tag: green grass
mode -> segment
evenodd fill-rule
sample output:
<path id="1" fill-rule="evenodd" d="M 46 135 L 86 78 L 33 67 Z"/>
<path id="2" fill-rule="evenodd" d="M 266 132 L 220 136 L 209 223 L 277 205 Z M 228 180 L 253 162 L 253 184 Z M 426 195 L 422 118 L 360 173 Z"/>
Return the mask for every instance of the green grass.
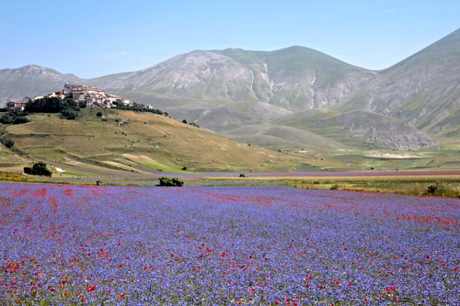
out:
<path id="1" fill-rule="evenodd" d="M 400 177 L 377 177 L 355 178 L 351 177 L 329 178 L 317 178 L 306 180 L 291 180 L 286 183 L 294 187 L 303 189 L 340 190 L 375 192 L 401 194 L 423 196 L 438 196 L 460 198 L 460 176 L 444 176 L 406 177 L 402 176 Z"/>
<path id="2" fill-rule="evenodd" d="M 79 162 L 82 171 L 99 170 L 107 169 L 111 172 L 130 173 L 132 169 L 135 172 L 144 172 L 143 167 L 176 173 L 191 173 L 199 171 L 208 171 L 281 170 L 295 170 L 305 158 L 301 157 L 290 157 L 261 147 L 245 145 L 198 128 L 187 125 L 173 119 L 149 113 L 139 113 L 106 109 L 84 109 L 77 121 L 60 119 L 57 114 L 35 114 L 30 116 L 31 123 L 5 127 L 5 134 L 14 139 L 16 148 L 30 158 L 24 159 L 20 158 L 12 165 L 20 165 L 35 159 L 41 159 L 62 164 Z M 11 150 L 5 149 L 5 154 L 0 153 L 1 161 L 16 156 Z M 123 165 L 115 164 L 125 159 L 126 154 L 133 156 L 132 163 Z M 273 160 L 277 162 L 266 166 L 268 155 L 273 155 Z M 102 121 L 96 115 L 99 110 L 108 120 Z M 117 121 L 129 119 L 130 123 L 119 126 Z M 138 157 L 146 156 L 150 160 L 140 162 Z M 189 172 L 181 171 L 184 166 Z"/>
<path id="3" fill-rule="evenodd" d="M 124 157 L 138 164 L 152 169 L 157 170 L 174 173 L 192 173 L 194 172 L 182 170 L 176 167 L 168 166 L 160 163 L 153 160 L 141 161 L 143 160 L 133 158 L 129 158 L 125 155 Z"/>
<path id="4" fill-rule="evenodd" d="M 215 178 L 211 177 L 199 180 L 201 182 L 206 182 L 211 186 L 213 182 L 224 182 L 228 183 L 235 182 L 240 182 L 246 180 L 251 182 L 251 184 L 275 182 L 302 189 L 327 190 L 341 190 L 388 193 L 424 196 L 438 196 L 460 198 L 460 176 L 456 175 L 440 175 L 438 174 L 414 176 L 416 175 L 380 176 L 342 177 L 333 176 L 331 173 L 331 176 L 325 177 L 259 177 L 253 176 L 246 178 L 227 177 Z"/>
<path id="5" fill-rule="evenodd" d="M 212 177 L 197 179 L 184 179 L 185 183 L 184 187 L 218 187 L 247 186 L 264 186 L 285 185 L 303 189 L 356 191 L 401 194 L 423 196 L 436 196 L 460 198 L 460 176 L 447 174 L 445 175 L 436 174 L 430 175 L 367 176 L 353 177 L 332 176 L 310 177 L 258 177 L 255 172 L 247 177 L 241 178 L 236 176 L 230 177 Z M 73 179 L 72 181 L 70 177 L 55 177 L 52 181 L 38 177 L 32 177 L 12 174 L 0 173 L 0 180 L 10 182 L 49 183 L 86 185 L 94 185 L 93 181 L 82 178 L 82 181 Z M 128 177 L 115 180 L 102 180 L 102 185 L 128 186 L 154 186 L 158 185 L 158 178 L 126 178 Z"/>

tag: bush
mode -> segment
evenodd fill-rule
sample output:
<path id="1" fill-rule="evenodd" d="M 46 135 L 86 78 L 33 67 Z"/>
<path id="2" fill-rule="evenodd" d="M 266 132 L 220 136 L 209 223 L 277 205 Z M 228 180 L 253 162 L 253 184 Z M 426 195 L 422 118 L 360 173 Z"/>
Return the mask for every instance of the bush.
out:
<path id="1" fill-rule="evenodd" d="M 74 120 L 78 118 L 78 112 L 68 109 L 66 109 L 62 111 L 61 114 L 64 118 L 70 120 Z"/>
<path id="2" fill-rule="evenodd" d="M 182 187 L 184 183 L 183 180 L 180 179 L 175 177 L 171 179 L 172 178 L 166 177 L 161 177 L 159 178 L 160 182 L 160 186 L 177 187 Z"/>
<path id="3" fill-rule="evenodd" d="M 26 117 L 22 116 L 17 116 L 13 122 L 13 124 L 21 124 L 29 122 L 29 121 Z"/>
<path id="4" fill-rule="evenodd" d="M 240 174 L 239 177 L 245 177 L 245 174 Z"/>
<path id="5" fill-rule="evenodd" d="M 429 185 L 423 194 L 426 195 L 438 196 L 451 197 L 460 197 L 460 195 L 458 191 L 446 181 L 438 181 L 433 184 Z"/>
<path id="6" fill-rule="evenodd" d="M 97 112 L 96 116 L 98 117 L 102 117 L 102 113 L 101 112 Z"/>
<path id="7" fill-rule="evenodd" d="M 10 149 L 14 146 L 15 143 L 13 139 L 9 138 L 2 138 L 1 141 L 2 144 L 6 147 Z"/>
<path id="8" fill-rule="evenodd" d="M 437 183 L 436 185 L 432 185 L 428 186 L 426 193 L 428 195 L 435 195 L 439 188 L 438 189 Z"/>
<path id="9" fill-rule="evenodd" d="M 47 168 L 47 167 L 46 163 L 42 162 L 38 162 L 33 165 L 32 168 L 28 167 L 24 167 L 24 173 L 26 174 L 42 176 L 47 176 L 51 177 L 51 173 Z"/>
<path id="10" fill-rule="evenodd" d="M 0 119 L 0 123 L 5 124 L 20 124 L 29 122 L 29 120 L 24 116 L 27 114 L 11 112 L 7 112 L 7 113 L 3 115 Z"/>

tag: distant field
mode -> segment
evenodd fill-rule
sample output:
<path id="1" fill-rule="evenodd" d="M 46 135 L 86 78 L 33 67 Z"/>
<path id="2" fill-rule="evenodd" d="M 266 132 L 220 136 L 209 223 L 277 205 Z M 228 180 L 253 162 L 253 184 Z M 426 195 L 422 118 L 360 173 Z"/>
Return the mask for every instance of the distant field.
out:
<path id="1" fill-rule="evenodd" d="M 376 172 L 348 172 L 328 173 L 324 172 L 314 173 L 293 173 L 289 174 L 283 173 L 274 174 L 262 173 L 250 173 L 244 178 L 240 178 L 235 175 L 231 176 L 210 176 L 199 179 L 209 184 L 226 182 L 231 183 L 248 181 L 250 184 L 266 182 L 276 182 L 302 189 L 325 190 L 341 190 L 375 192 L 392 193 L 398 194 L 456 197 L 460 198 L 460 172 L 452 171 L 441 171 L 419 171 L 392 173 Z"/>
<path id="2" fill-rule="evenodd" d="M 235 172 L 217 173 L 219 172 L 193 173 L 185 171 L 152 173 L 136 172 L 121 173 L 117 171 L 107 171 L 102 168 L 95 168 L 88 172 L 81 171 L 77 168 L 61 167 L 66 172 L 53 174 L 52 178 L 2 174 L 0 180 L 4 180 L 20 182 L 41 182 L 46 181 L 65 184 L 95 184 L 95 177 L 101 177 L 103 185 L 123 185 L 154 186 L 159 184 L 158 178 L 162 176 L 179 177 L 185 181 L 185 187 L 194 186 L 247 186 L 278 185 L 291 186 L 301 189 L 326 190 L 332 189 L 337 190 L 360 191 L 425 196 L 441 196 L 455 198 L 460 198 L 460 172 L 443 170 L 431 171 L 370 172 L 297 172 L 293 173 Z"/>
<path id="3" fill-rule="evenodd" d="M 393 150 L 364 147 L 347 147 L 294 127 L 270 125 L 265 127 L 255 126 L 246 126 L 240 129 L 250 128 L 252 135 L 241 137 L 246 132 L 234 129 L 235 139 L 229 139 L 160 115 L 105 109 L 83 109 L 77 121 L 61 119 L 58 114 L 35 114 L 29 116 L 31 122 L 19 125 L 0 125 L 0 129 L 3 133 L 1 139 L 12 139 L 15 145 L 10 149 L 0 145 L 0 172 L 21 173 L 24 166 L 30 166 L 34 161 L 42 160 L 51 165 L 65 169 L 66 173 L 54 173 L 60 177 L 84 176 L 89 177 L 139 174 L 143 175 L 168 173 L 187 174 L 206 172 L 251 172 L 288 173 L 297 171 L 304 172 L 346 172 L 418 170 L 435 171 L 460 169 L 460 152 L 456 143 L 437 144 L 414 150 Z M 264 142 L 270 149 L 250 144 L 257 139 Z M 300 138 L 305 145 L 300 149 L 296 149 L 294 144 Z M 273 137 L 285 140 L 283 146 L 273 142 Z M 105 115 L 104 121 L 95 114 L 100 111 Z"/>

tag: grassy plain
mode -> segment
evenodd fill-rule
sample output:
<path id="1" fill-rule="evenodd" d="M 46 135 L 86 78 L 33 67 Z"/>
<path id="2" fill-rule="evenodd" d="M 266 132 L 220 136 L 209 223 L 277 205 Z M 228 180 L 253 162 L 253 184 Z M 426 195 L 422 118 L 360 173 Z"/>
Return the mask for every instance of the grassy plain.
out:
<path id="1" fill-rule="evenodd" d="M 392 175 L 365 175 L 335 176 L 332 174 L 329 176 L 301 176 L 295 177 L 283 176 L 263 177 L 251 176 L 243 178 L 227 177 L 218 178 L 214 177 L 205 178 L 200 180 L 202 182 L 208 182 L 209 185 L 226 183 L 230 185 L 232 183 L 238 182 L 242 183 L 246 181 L 250 184 L 258 184 L 274 182 L 278 184 L 291 186 L 302 189 L 329 190 L 344 190 L 370 192 L 390 193 L 423 196 L 433 196 L 460 197 L 460 175 L 451 173 L 437 173 L 433 172 L 433 174 L 424 173 L 419 175 L 415 173 Z"/>
<path id="2" fill-rule="evenodd" d="M 13 148 L 0 147 L 0 173 L 21 174 L 24 166 L 29 166 L 40 159 L 46 161 L 53 172 L 53 181 L 74 182 L 78 178 L 93 183 L 92 178 L 101 177 L 108 184 L 140 184 L 155 185 L 160 175 L 179 176 L 193 183 L 208 183 L 206 179 L 199 181 L 209 172 L 222 173 L 209 179 L 221 183 L 223 173 L 228 172 L 239 182 L 249 181 L 238 177 L 239 173 L 245 173 L 252 179 L 265 182 L 280 181 L 280 177 L 285 176 L 283 183 L 301 188 L 320 189 L 340 189 L 420 194 L 425 194 L 428 187 L 442 181 L 447 181 L 449 185 L 438 183 L 437 193 L 453 190 L 450 195 L 458 194 L 458 183 L 456 177 L 429 175 L 415 179 L 413 175 L 381 176 L 345 177 L 334 172 L 394 172 L 402 174 L 406 170 L 420 170 L 434 174 L 447 170 L 460 169 L 460 142 L 443 143 L 415 150 L 391 150 L 347 147 L 321 144 L 321 149 L 315 145 L 299 150 L 272 150 L 223 137 L 202 129 L 188 125 L 167 117 L 149 113 L 141 113 L 97 108 L 82 110 L 81 115 L 77 121 L 61 119 L 58 114 L 37 114 L 29 116 L 31 122 L 19 125 L 0 125 L 3 139 L 8 138 L 14 140 Z M 269 129 L 265 136 L 278 135 L 283 137 L 291 129 Z M 300 178 L 299 173 L 321 173 L 322 177 Z M 272 177 L 255 178 L 255 173 L 266 173 Z M 100 110 L 106 118 L 95 116 Z M 323 140 L 311 137 L 313 143 Z"/>

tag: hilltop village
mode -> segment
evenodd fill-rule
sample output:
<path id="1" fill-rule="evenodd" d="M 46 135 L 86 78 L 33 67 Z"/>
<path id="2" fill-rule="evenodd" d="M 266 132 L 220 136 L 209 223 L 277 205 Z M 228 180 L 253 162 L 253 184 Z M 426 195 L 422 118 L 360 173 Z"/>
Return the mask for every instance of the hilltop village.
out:
<path id="1" fill-rule="evenodd" d="M 79 103 L 85 103 L 87 108 L 88 107 L 98 106 L 104 108 L 111 108 L 114 106 L 114 102 L 119 101 L 125 106 L 132 107 L 134 103 L 128 99 L 122 98 L 116 95 L 110 94 L 100 89 L 90 86 L 84 85 L 66 84 L 63 89 L 51 93 L 45 96 L 37 96 L 33 98 L 26 97 L 21 101 L 10 100 L 7 104 L 8 109 L 23 111 L 27 103 L 48 97 L 50 98 L 55 97 L 62 99 L 72 98 L 75 101 Z M 145 105 L 144 109 L 153 109 L 152 105 Z"/>

